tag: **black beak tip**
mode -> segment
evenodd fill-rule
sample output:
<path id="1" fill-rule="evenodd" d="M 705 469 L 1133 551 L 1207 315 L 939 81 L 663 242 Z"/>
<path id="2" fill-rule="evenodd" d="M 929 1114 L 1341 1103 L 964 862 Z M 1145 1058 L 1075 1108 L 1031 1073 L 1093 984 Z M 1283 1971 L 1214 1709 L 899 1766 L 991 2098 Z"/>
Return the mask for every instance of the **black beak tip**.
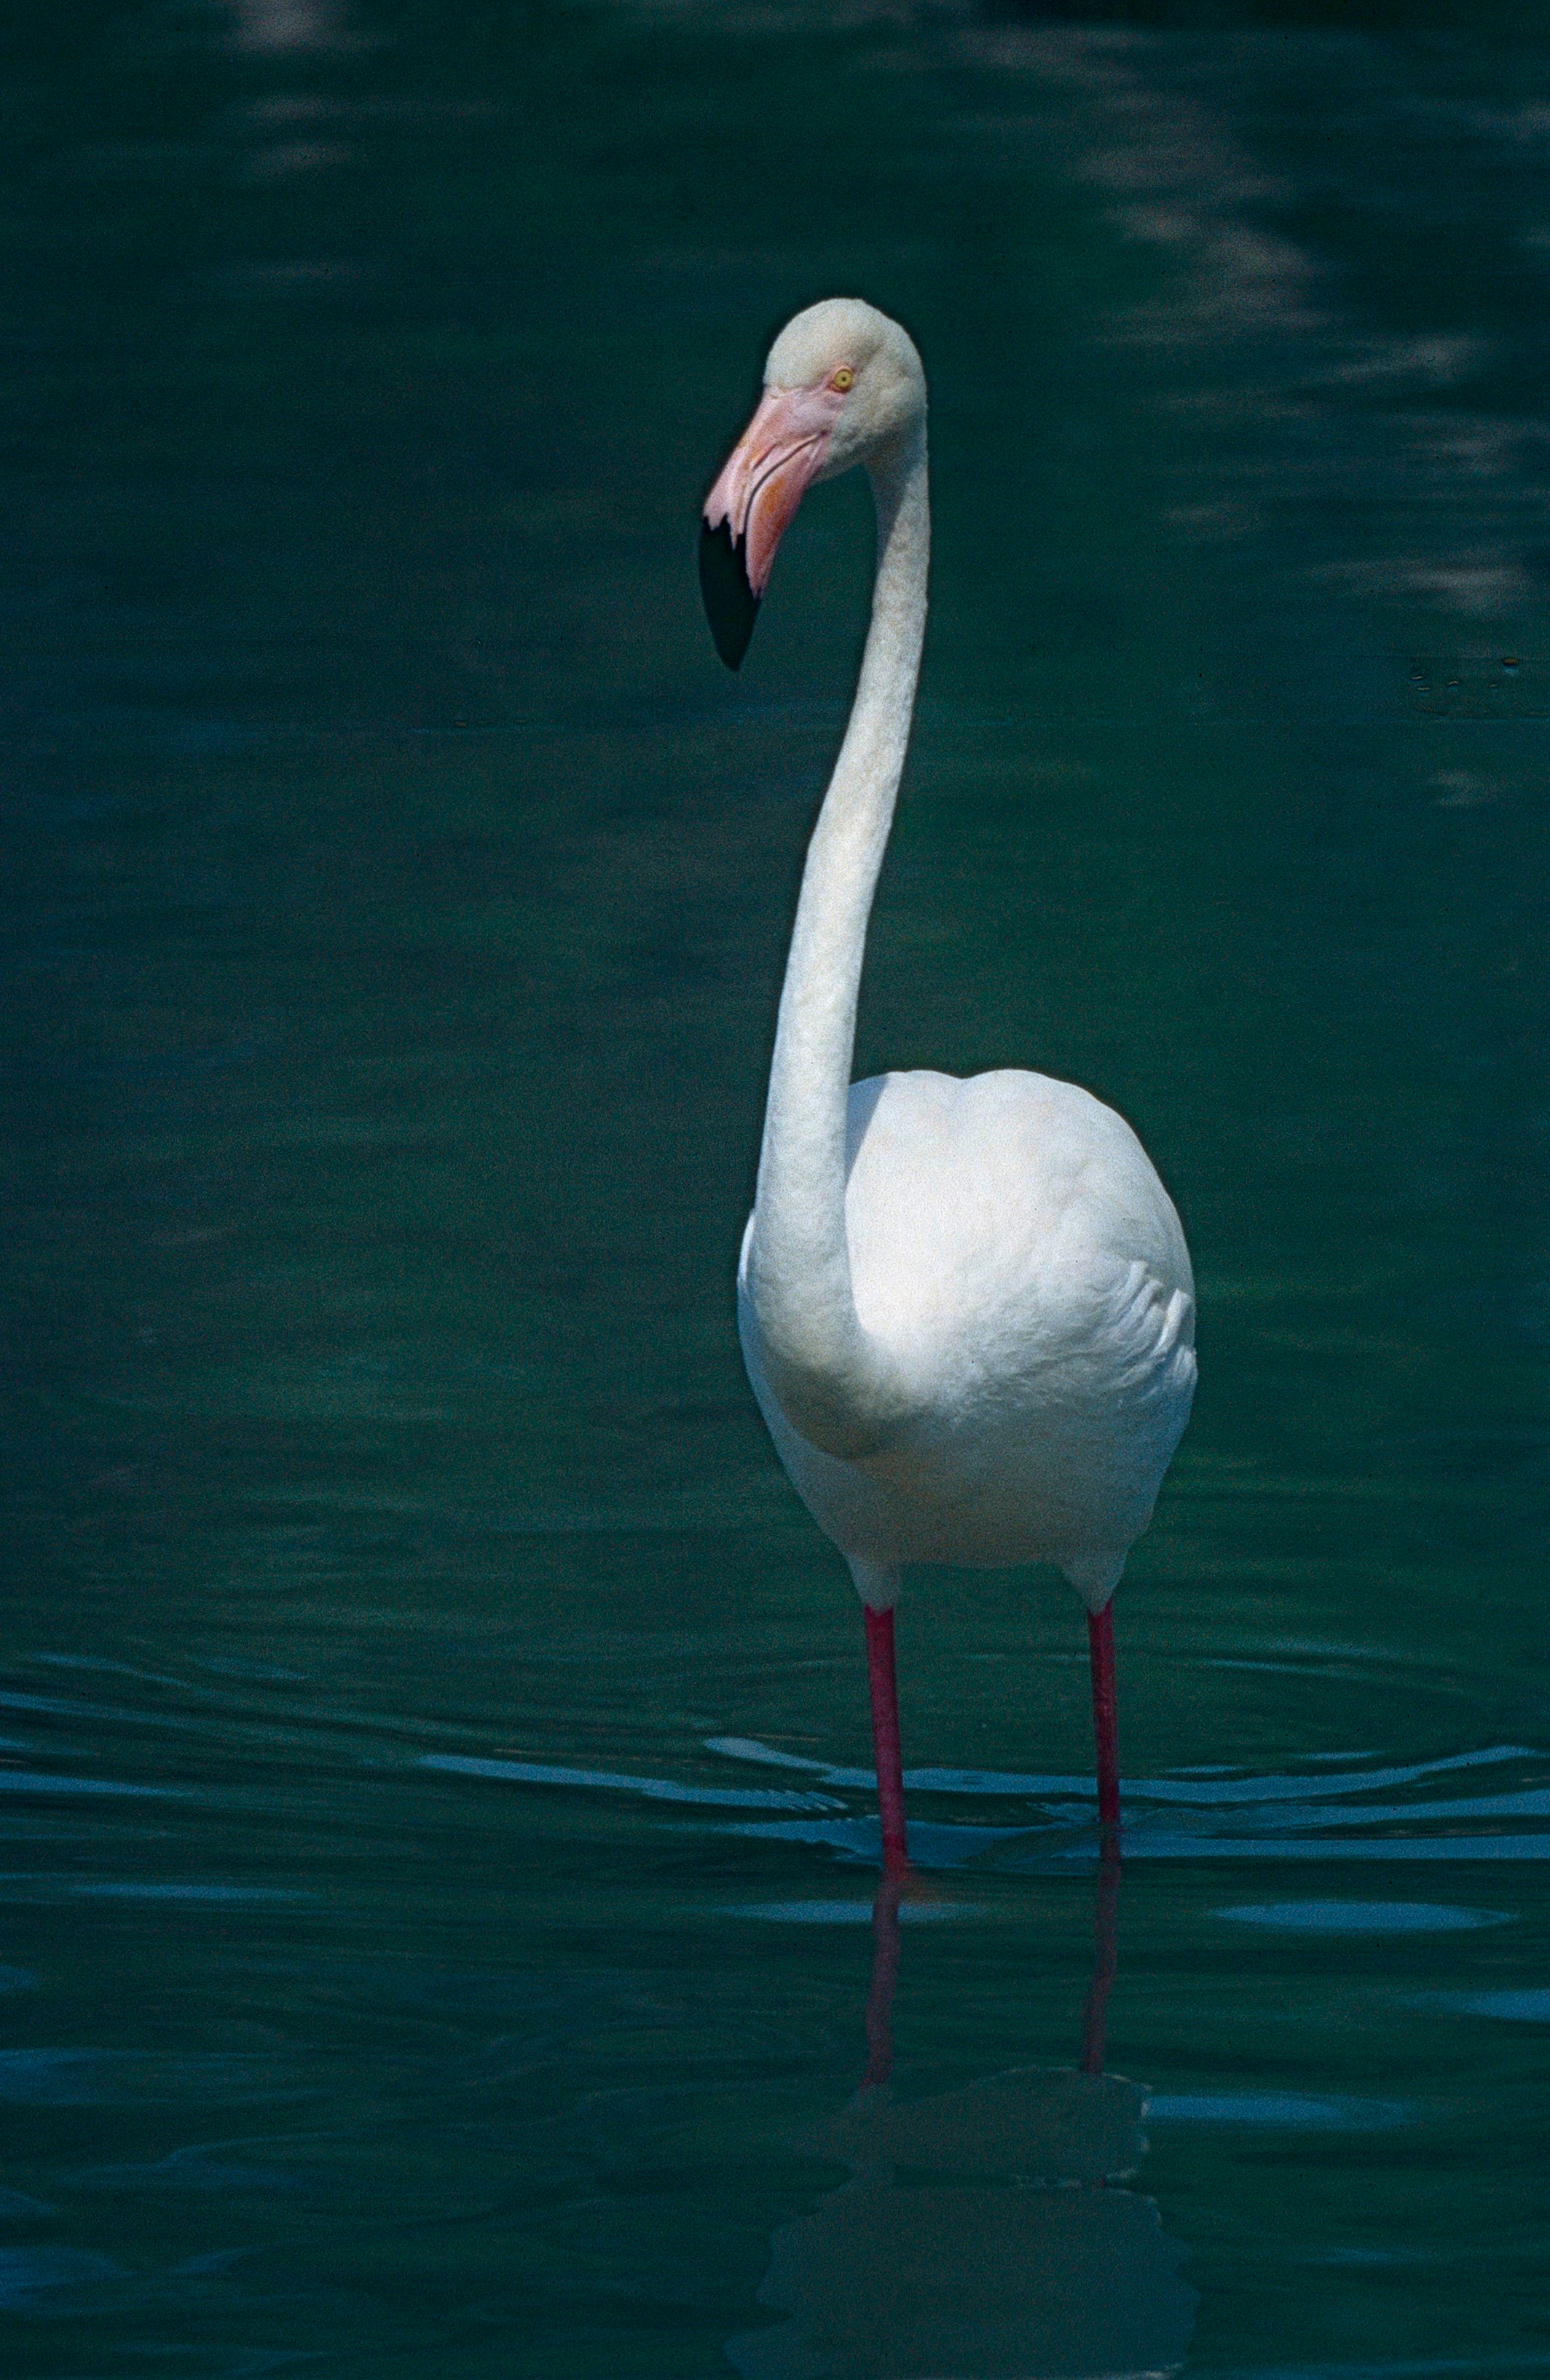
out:
<path id="1" fill-rule="evenodd" d="M 726 667 L 737 672 L 749 647 L 761 601 L 749 585 L 742 556 L 732 539 L 729 524 L 726 520 L 714 528 L 702 520 L 699 551 L 700 583 L 704 609 L 717 651 Z"/>

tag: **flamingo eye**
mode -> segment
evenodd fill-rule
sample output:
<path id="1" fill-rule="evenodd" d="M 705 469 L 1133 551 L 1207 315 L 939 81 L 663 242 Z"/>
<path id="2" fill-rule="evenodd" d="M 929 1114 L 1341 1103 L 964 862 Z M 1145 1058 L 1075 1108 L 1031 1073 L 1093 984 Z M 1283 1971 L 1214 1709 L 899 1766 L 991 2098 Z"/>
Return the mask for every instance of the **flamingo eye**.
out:
<path id="1" fill-rule="evenodd" d="M 848 367 L 841 367 L 833 373 L 829 384 L 831 389 L 842 394 L 848 391 L 853 385 L 856 376 L 854 370 Z"/>

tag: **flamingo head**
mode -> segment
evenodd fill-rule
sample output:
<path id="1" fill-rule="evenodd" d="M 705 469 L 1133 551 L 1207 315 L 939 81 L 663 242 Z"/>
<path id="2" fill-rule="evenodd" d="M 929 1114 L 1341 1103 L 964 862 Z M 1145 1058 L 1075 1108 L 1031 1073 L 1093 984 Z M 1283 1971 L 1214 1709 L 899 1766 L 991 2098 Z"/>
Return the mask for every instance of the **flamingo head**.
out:
<path id="1" fill-rule="evenodd" d="M 700 554 L 701 588 L 712 633 L 723 662 L 736 671 L 745 654 L 777 546 L 808 486 L 859 464 L 872 464 L 905 443 L 923 423 L 926 401 L 924 376 L 915 346 L 899 325 L 860 300 L 836 298 L 807 308 L 786 325 L 770 351 L 761 401 L 704 502 Z"/>

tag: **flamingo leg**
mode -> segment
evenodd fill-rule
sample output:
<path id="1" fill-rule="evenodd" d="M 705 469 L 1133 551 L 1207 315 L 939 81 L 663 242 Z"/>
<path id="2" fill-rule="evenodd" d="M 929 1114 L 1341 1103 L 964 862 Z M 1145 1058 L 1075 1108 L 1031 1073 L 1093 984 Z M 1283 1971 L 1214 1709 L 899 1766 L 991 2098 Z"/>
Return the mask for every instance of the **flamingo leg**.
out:
<path id="1" fill-rule="evenodd" d="M 1089 1614 L 1088 1622 L 1097 1774 L 1098 1814 L 1100 1829 L 1117 1828 L 1120 1818 L 1117 1761 L 1115 1667 L 1111 1602 L 1101 1612 Z"/>
<path id="2" fill-rule="evenodd" d="M 865 1604 L 864 1610 L 872 1724 L 882 1834 L 882 1859 L 885 1875 L 901 1872 L 908 1864 L 900 1739 L 897 1708 L 893 1609 L 878 1610 Z"/>

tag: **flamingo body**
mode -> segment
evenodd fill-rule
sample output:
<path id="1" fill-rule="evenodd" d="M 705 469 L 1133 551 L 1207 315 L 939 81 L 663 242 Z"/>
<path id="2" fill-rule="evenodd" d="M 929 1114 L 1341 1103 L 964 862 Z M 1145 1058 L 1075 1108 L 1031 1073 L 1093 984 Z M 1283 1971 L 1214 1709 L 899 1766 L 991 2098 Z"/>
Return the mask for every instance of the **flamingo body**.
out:
<path id="1" fill-rule="evenodd" d="M 877 1606 L 878 1574 L 919 1560 L 984 1568 L 1047 1560 L 1060 1567 L 1093 1609 L 1107 1600 L 1129 1545 L 1148 1523 L 1164 1473 L 1188 1419 L 1195 1376 L 1192 1276 L 1178 1217 L 1134 1133 L 1119 1116 L 1080 1087 L 1031 1073 L 1007 1069 L 964 1079 L 929 1071 L 887 1074 L 852 1086 L 848 1097 L 845 1215 L 855 1308 L 868 1337 L 888 1352 L 908 1387 L 916 1414 L 879 1452 L 846 1460 L 823 1451 L 790 1425 L 762 1363 L 760 1318 L 748 1284 L 749 1224 L 739 1272 L 739 1329 L 751 1381 L 783 1463 L 817 1522 L 865 1576 L 867 1600 Z"/>

